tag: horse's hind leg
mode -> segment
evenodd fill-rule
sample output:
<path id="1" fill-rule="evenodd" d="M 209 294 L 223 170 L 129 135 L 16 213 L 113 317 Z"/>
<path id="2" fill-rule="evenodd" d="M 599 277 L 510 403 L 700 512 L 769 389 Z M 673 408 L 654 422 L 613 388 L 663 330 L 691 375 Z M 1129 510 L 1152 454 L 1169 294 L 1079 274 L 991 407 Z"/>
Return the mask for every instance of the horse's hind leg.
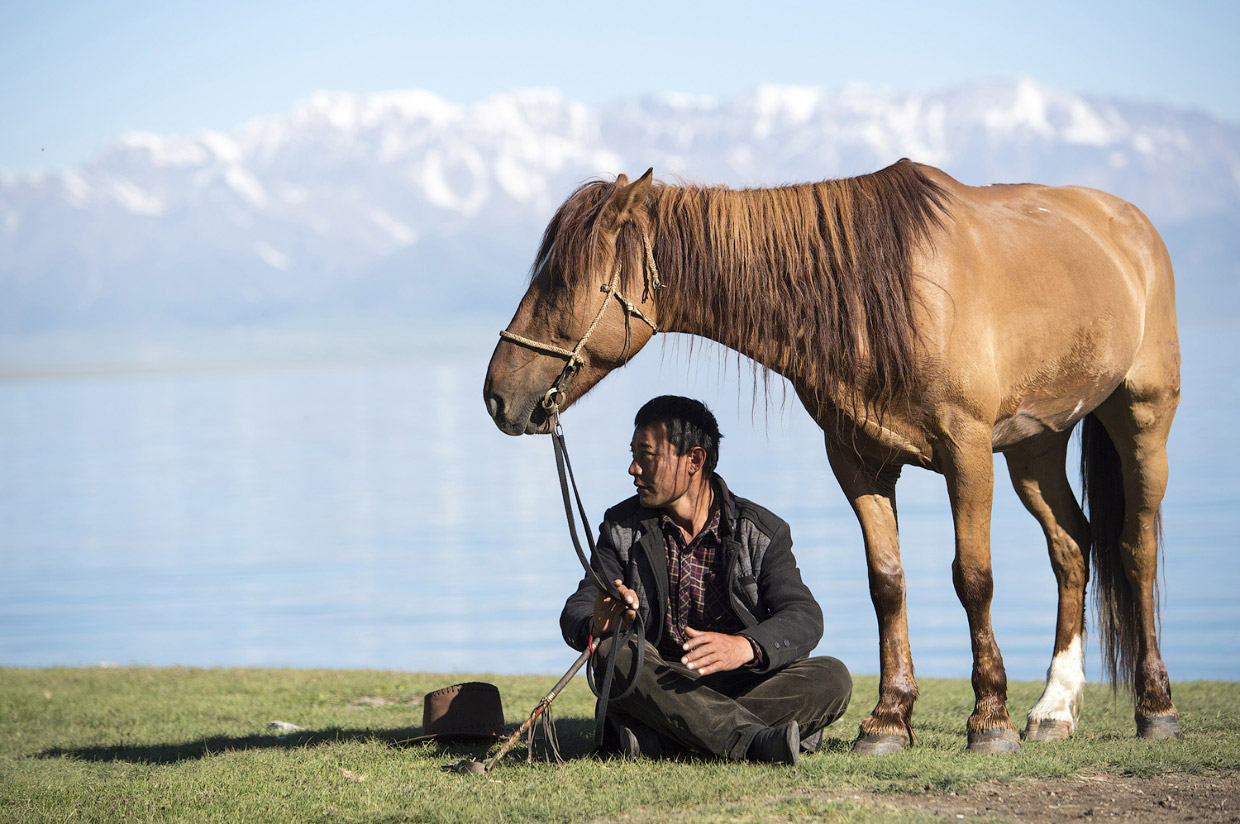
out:
<path id="1" fill-rule="evenodd" d="M 1068 739 L 1073 732 L 1080 708 L 1085 680 L 1083 643 L 1085 586 L 1088 576 L 1088 525 L 1070 487 L 1065 470 L 1067 448 L 1070 436 L 1069 431 L 1036 438 L 1005 452 L 1012 483 L 1022 502 L 1043 528 L 1058 588 L 1058 610 L 1053 656 L 1042 695 L 1028 713 L 1025 737 L 1029 740 L 1042 741 Z"/>
<path id="2" fill-rule="evenodd" d="M 1128 606 L 1120 599 L 1116 618 L 1118 637 L 1109 643 L 1117 653 L 1123 677 L 1133 676 L 1135 692 L 1135 714 L 1138 736 L 1160 738 L 1181 737 L 1177 711 L 1171 699 L 1170 680 L 1160 653 L 1157 632 L 1158 607 L 1155 591 L 1160 538 L 1158 516 L 1168 477 L 1166 443 L 1179 396 L 1178 375 L 1176 381 L 1143 382 L 1135 372 L 1094 412 L 1110 439 L 1122 467 L 1123 509 L 1124 515 L 1118 543 L 1118 554 L 1129 589 Z M 1096 545 L 1094 555 L 1100 587 L 1105 559 L 1100 557 Z M 1095 520 L 1094 495 L 1090 493 L 1091 521 Z M 1095 530 L 1095 545 L 1100 540 Z"/>

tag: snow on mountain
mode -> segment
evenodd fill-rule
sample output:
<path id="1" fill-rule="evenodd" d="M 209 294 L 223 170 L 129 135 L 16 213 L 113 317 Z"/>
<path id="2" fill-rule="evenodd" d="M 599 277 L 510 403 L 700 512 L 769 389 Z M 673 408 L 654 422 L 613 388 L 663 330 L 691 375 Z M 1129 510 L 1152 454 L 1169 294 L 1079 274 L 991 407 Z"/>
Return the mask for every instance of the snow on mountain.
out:
<path id="1" fill-rule="evenodd" d="M 366 95 L 321 92 L 283 114 L 256 119 L 229 133 L 207 131 L 186 135 L 128 134 L 77 170 L 22 178 L 0 175 L 0 333 L 12 335 L 60 329 L 209 328 L 315 314 L 503 312 L 511 308 L 543 226 L 557 204 L 582 180 L 653 167 L 659 177 L 738 186 L 777 184 L 865 173 L 907 156 L 939 166 L 966 183 L 1034 181 L 1091 185 L 1133 200 L 1200 265 L 1233 267 L 1235 241 L 1215 238 L 1218 229 L 1240 225 L 1240 127 L 1169 107 L 1081 97 L 1025 80 L 922 93 L 892 93 L 855 86 L 838 90 L 765 86 L 725 100 L 664 93 L 592 109 L 553 90 L 520 90 L 460 105 L 419 90 Z"/>

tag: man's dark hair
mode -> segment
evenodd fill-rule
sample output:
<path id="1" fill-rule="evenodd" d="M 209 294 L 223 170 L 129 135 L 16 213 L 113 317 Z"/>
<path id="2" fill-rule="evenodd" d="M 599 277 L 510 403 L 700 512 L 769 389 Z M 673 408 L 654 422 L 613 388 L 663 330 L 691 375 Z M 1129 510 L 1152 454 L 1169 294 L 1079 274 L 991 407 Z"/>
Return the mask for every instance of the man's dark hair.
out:
<path id="1" fill-rule="evenodd" d="M 680 456 L 693 447 L 701 447 L 706 453 L 704 469 L 708 478 L 712 475 L 717 464 L 719 455 L 719 442 L 722 438 L 716 418 L 701 401 L 679 396 L 664 395 L 654 398 L 643 405 L 636 415 L 634 424 L 637 429 L 660 423 L 666 424 L 666 438 Z"/>

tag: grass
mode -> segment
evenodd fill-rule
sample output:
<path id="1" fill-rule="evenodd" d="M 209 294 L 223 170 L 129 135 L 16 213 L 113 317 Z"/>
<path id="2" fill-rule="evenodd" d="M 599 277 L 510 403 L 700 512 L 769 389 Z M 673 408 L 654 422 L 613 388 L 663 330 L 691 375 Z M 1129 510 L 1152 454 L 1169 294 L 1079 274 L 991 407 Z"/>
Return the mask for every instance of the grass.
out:
<path id="1" fill-rule="evenodd" d="M 439 766 L 466 756 L 481 758 L 487 749 L 444 749 L 435 743 L 395 748 L 391 742 L 418 734 L 422 694 L 460 680 L 487 680 L 500 686 L 508 722 L 520 723 L 556 678 L 345 671 L 79 668 L 0 670 L 0 821 L 290 821 L 443 822 L 624 820 L 634 822 L 768 822 L 812 819 L 851 822 L 935 820 L 927 815 L 875 803 L 873 793 L 948 793 L 979 783 L 1082 776 L 1235 772 L 1240 766 L 1240 683 L 1186 682 L 1173 686 L 1186 740 L 1155 742 L 1134 739 L 1131 704 L 1102 685 L 1089 685 L 1077 737 L 1070 743 L 1025 743 L 1021 755 L 981 757 L 965 753 L 964 722 L 973 701 L 968 681 L 923 679 L 915 719 L 920 744 L 910 751 L 886 757 L 857 757 L 847 751 L 857 726 L 877 696 L 877 678 L 858 677 L 852 708 L 827 734 L 822 753 L 804 758 L 800 769 L 707 761 L 601 761 L 587 756 L 592 734 L 592 697 L 580 677 L 553 704 L 567 765 L 525 764 L 523 745 L 515 747 L 498 770 L 484 777 L 441 773 Z M 1009 707 L 1018 721 L 1040 693 L 1041 684 L 1020 682 L 1009 685 Z M 273 719 L 295 723 L 303 732 L 283 733 L 266 728 Z"/>

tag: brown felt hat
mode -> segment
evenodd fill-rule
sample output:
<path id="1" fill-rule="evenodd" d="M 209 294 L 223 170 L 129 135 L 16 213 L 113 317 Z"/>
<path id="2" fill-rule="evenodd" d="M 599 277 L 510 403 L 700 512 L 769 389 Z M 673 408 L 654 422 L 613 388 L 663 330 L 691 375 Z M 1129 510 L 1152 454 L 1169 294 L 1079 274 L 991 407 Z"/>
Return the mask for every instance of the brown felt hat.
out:
<path id="1" fill-rule="evenodd" d="M 506 737 L 500 693 L 496 686 L 482 682 L 467 682 L 446 687 L 425 695 L 423 706 L 423 731 L 421 735 L 396 743 L 409 744 L 432 740 L 444 741 L 480 739 L 497 739 Z"/>

